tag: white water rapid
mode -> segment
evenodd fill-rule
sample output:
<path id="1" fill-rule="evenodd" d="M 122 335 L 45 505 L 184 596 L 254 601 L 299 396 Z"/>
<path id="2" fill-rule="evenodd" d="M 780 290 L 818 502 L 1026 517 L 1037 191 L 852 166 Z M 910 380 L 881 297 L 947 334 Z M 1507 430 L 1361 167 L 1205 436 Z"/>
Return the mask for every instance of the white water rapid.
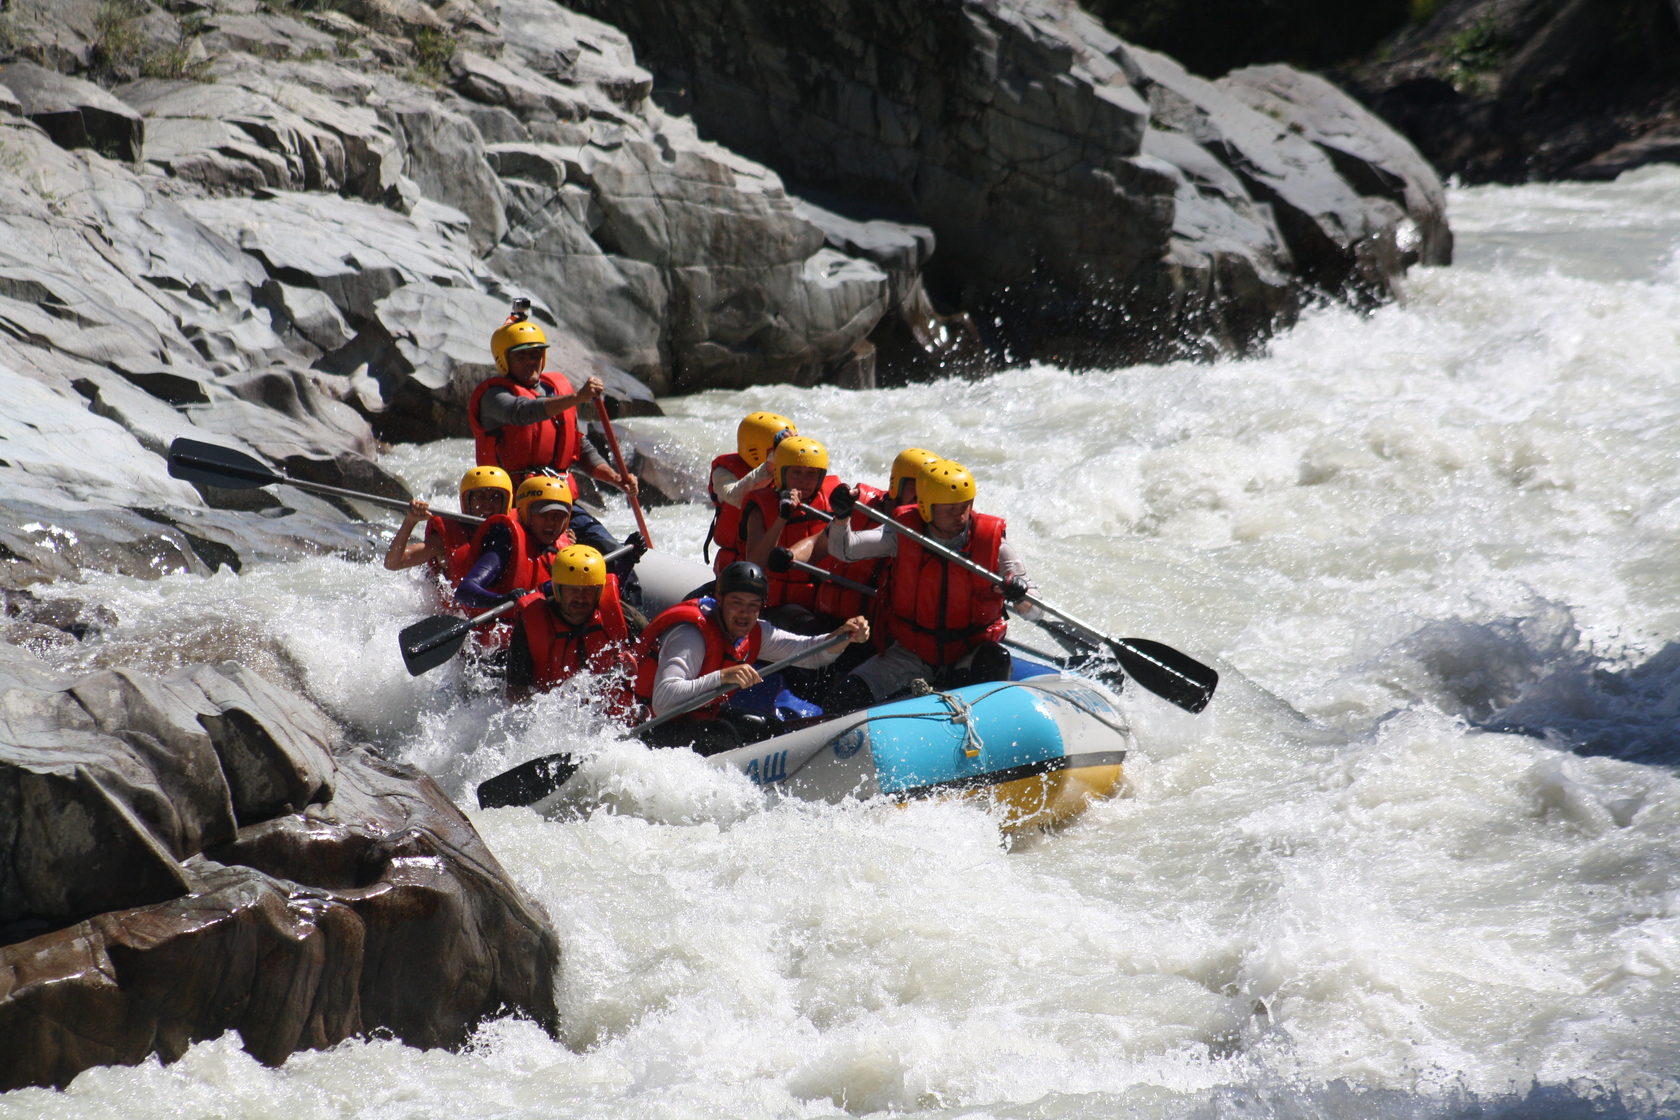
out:
<path id="1" fill-rule="evenodd" d="M 0 1094 L 0 1118 L 701 1117 L 1226 1118 L 1651 1117 L 1680 1115 L 1680 630 L 1680 373 L 1680 169 L 1659 167 L 1615 183 L 1453 191 L 1458 264 L 1411 275 L 1402 302 L 1368 315 L 1320 309 L 1254 359 L 1070 374 L 1045 367 L 887 392 L 775 389 L 668 401 L 669 417 L 622 425 L 666 440 L 699 467 L 729 444 L 740 414 L 772 406 L 830 445 L 837 473 L 878 483 L 897 449 L 925 445 L 965 462 L 980 478 L 982 509 L 1004 514 L 1045 598 L 1117 635 L 1154 638 L 1219 666 L 1226 677 L 1210 710 L 1193 718 L 1143 693 L 1126 702 L 1138 734 L 1125 792 L 1059 832 L 1005 843 L 981 808 L 784 805 L 682 753 L 613 744 L 558 695 L 512 716 L 490 695 L 464 699 L 458 666 L 411 681 L 397 656 L 396 630 L 431 610 L 419 580 L 336 558 L 148 582 L 104 578 L 58 592 L 105 602 L 121 624 L 52 660 L 66 666 L 242 655 L 290 679 L 397 757 L 429 769 L 465 804 L 475 781 L 557 746 L 589 745 L 611 808 L 553 823 L 521 808 L 471 814 L 495 853 L 552 914 L 565 950 L 562 1041 L 520 1021 L 492 1024 L 461 1054 L 362 1040 L 262 1068 L 230 1036 L 194 1047 L 180 1063 L 86 1071 L 67 1091 Z M 450 501 L 467 445 L 394 451 L 390 461 L 420 488 Z M 660 547 L 697 553 L 707 518 L 698 507 L 653 512 Z"/>

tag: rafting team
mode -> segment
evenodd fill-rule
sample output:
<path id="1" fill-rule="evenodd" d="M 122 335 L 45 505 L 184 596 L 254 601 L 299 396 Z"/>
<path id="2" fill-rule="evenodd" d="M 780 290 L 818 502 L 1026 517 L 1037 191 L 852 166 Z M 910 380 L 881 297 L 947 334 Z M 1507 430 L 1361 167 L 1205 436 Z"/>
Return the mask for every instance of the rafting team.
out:
<path id="1" fill-rule="evenodd" d="M 461 511 L 484 520 L 476 528 L 432 513 L 426 501 L 413 502 L 384 559 L 391 571 L 425 564 L 452 590 L 454 606 L 471 617 L 516 599 L 511 625 L 481 628 L 480 645 L 504 651 L 508 698 L 518 701 L 586 671 L 607 681 L 610 710 L 628 723 L 716 697 L 645 735 L 648 742 L 714 753 L 775 733 L 774 716 L 844 712 L 900 695 L 920 680 L 939 688 L 1010 678 L 1010 654 L 1003 644 L 1007 604 L 1031 618 L 1024 567 L 1005 537 L 1004 519 L 974 512 L 975 477 L 958 463 L 914 447 L 896 456 L 885 492 L 863 484 L 848 487 L 828 472 L 828 450 L 783 416 L 759 410 L 739 421 L 735 451 L 714 458 L 709 485 L 714 517 L 705 548 L 717 545 L 711 590 L 644 619 L 634 568 L 648 548 L 639 532 L 621 542 L 575 502 L 574 469 L 636 497 L 639 481 L 609 464 L 581 434 L 576 408 L 603 395 L 604 383 L 592 375 L 579 387 L 546 366 L 548 341 L 520 304 L 490 340 L 498 375 L 478 385 L 467 404 L 477 463 L 460 481 Z M 762 681 L 754 665 L 807 654 L 785 680 Z M 922 546 L 917 534 L 999 575 L 988 580 Z"/>

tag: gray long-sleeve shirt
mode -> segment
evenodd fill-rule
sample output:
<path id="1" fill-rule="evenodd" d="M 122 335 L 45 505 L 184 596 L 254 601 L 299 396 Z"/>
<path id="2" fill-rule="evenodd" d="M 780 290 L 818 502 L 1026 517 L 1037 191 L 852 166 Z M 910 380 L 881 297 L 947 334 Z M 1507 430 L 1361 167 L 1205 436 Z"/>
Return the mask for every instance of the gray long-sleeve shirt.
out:
<path id="1" fill-rule="evenodd" d="M 838 518 L 827 529 L 830 556 L 846 562 L 855 560 L 896 556 L 900 534 L 882 525 L 867 529 L 853 529 L 850 518 Z M 1000 544 L 998 556 L 999 574 L 1005 578 L 1030 585 L 1024 565 L 1006 537 Z M 969 531 L 965 530 L 953 538 L 942 538 L 929 531 L 924 533 L 929 539 L 953 551 L 960 552 L 968 545 Z M 1036 619 L 1040 612 L 1031 604 L 1023 602 L 1012 609 L 1023 618 Z"/>
<path id="2" fill-rule="evenodd" d="M 546 383 L 539 381 L 537 388 L 541 395 L 534 398 L 522 397 L 500 384 L 489 388 L 480 400 L 478 416 L 481 426 L 491 433 L 507 425 L 524 426 L 548 420 L 545 401 L 553 396 Z M 580 437 L 579 459 L 588 474 L 595 468 L 606 464 L 605 458 L 598 452 L 589 439 Z M 584 430 L 580 421 L 580 436 Z"/>

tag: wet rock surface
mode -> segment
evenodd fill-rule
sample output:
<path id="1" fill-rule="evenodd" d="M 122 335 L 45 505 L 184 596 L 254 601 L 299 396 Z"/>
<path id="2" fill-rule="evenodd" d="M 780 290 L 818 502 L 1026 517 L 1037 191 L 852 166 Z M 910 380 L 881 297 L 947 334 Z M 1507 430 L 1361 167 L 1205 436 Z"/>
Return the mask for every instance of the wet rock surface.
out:
<path id="1" fill-rule="evenodd" d="M 9 1041 L 0 1057 L 0 1088 L 64 1084 L 89 1065 L 178 1057 L 193 1042 L 238 1030 L 246 1049 L 264 1062 L 382 1028 L 416 1046 L 457 1045 L 486 1017 L 520 1013 L 553 1028 L 558 945 L 541 909 L 512 883 L 454 805 L 428 778 L 340 740 L 330 720 L 306 700 L 234 664 L 190 667 L 161 678 L 122 669 L 66 680 L 14 646 L 0 647 L 0 1030 Z"/>

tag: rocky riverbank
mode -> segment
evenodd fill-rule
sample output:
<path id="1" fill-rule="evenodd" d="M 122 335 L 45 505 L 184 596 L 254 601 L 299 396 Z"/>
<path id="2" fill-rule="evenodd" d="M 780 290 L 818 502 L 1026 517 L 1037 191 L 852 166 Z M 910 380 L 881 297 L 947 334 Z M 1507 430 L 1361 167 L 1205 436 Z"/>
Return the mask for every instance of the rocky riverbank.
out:
<path id="1" fill-rule="evenodd" d="M 266 1062 L 378 1029 L 418 1046 L 457 1045 L 485 1017 L 518 1013 L 555 1027 L 554 978 L 560 950 L 544 912 L 511 882 L 459 811 L 426 775 L 382 761 L 373 750 L 347 742 L 315 705 L 232 662 L 191 667 L 162 677 L 119 668 L 73 679 L 47 671 L 29 652 L 3 644 L 0 654 L 0 991 L 0 1090 L 28 1085 L 63 1085 L 88 1066 L 177 1057 L 192 1043 L 237 1030 L 247 1051 Z"/>
<path id="2" fill-rule="evenodd" d="M 1382 301 L 1409 264 L 1450 258 L 1440 181 L 1410 146 L 1328 83 L 1283 67 L 1252 68 L 1211 83 L 1114 37 L 1071 4 L 1041 0 L 826 4 L 786 21 L 750 5 L 629 3 L 599 9 L 621 27 L 539 0 L 430 5 L 399 0 L 14 0 L 0 18 L 0 205 L 0 635 L 0 1021 L 9 1040 L 0 1085 L 61 1084 L 92 1063 L 136 1061 L 233 1028 L 263 1060 L 381 1028 L 417 1045 L 451 1045 L 502 1007 L 553 1026 L 554 935 L 432 783 L 354 742 L 231 633 L 206 633 L 157 674 L 112 658 L 85 675 L 55 674 L 44 656 L 99 629 L 109 608 L 30 590 L 99 573 L 208 576 L 321 551 L 370 558 L 377 534 L 353 504 L 287 486 L 223 491 L 170 478 L 163 454 L 181 435 L 250 452 L 295 478 L 401 499 L 405 489 L 374 460 L 381 442 L 465 434 L 465 396 L 490 371 L 486 341 L 514 295 L 531 295 L 563 369 L 603 374 L 621 408 L 652 411 L 661 393 L 774 383 L 864 385 L 1028 358 L 1111 363 L 1256 346 L 1313 298 Z"/>

